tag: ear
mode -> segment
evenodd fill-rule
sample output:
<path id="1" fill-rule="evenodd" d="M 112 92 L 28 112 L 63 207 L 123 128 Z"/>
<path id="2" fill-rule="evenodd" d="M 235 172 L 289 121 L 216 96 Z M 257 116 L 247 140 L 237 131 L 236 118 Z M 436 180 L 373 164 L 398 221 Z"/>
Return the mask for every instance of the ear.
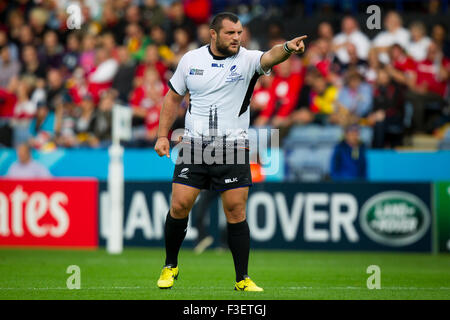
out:
<path id="1" fill-rule="evenodd" d="M 215 30 L 214 29 L 210 29 L 210 35 L 211 39 L 215 39 L 214 40 L 217 38 L 217 34 Z"/>

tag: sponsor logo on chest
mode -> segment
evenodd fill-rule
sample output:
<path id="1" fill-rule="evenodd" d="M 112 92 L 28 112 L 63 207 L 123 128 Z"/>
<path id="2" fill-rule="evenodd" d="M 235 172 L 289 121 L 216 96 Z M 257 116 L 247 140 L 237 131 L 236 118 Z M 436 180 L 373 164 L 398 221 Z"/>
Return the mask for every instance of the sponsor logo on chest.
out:
<path id="1" fill-rule="evenodd" d="M 189 75 L 194 75 L 203 76 L 204 70 L 202 69 L 190 68 Z"/>
<path id="2" fill-rule="evenodd" d="M 230 69 L 230 73 L 227 77 L 225 82 L 227 83 L 240 81 L 243 80 L 244 80 L 244 78 L 241 73 L 240 73 L 236 70 L 238 69 L 236 65 L 233 65 Z"/>

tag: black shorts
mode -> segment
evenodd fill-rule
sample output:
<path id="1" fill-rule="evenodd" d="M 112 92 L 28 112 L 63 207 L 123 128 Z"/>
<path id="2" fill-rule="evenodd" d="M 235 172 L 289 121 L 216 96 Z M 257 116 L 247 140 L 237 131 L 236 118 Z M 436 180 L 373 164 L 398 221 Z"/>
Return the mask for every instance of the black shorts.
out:
<path id="1" fill-rule="evenodd" d="M 231 160 L 230 150 L 226 151 L 222 150 L 222 161 L 213 163 L 202 158 L 195 161 L 194 150 L 199 152 L 199 148 L 192 147 L 191 149 L 185 149 L 181 148 L 178 157 L 177 162 L 174 169 L 173 182 L 201 189 L 221 191 L 242 187 L 251 186 L 252 181 L 249 158 L 249 151 L 248 147 L 243 148 L 235 147 L 232 150 L 233 154 L 232 161 L 227 161 L 226 155 L 228 152 L 228 160 Z M 188 161 L 183 161 L 183 153 L 186 153 L 186 150 L 191 150 L 191 156 Z M 202 154 L 205 150 L 204 144 L 201 148 Z M 238 152 L 240 152 L 239 161 L 238 160 Z M 210 154 L 215 155 L 215 151 Z"/>

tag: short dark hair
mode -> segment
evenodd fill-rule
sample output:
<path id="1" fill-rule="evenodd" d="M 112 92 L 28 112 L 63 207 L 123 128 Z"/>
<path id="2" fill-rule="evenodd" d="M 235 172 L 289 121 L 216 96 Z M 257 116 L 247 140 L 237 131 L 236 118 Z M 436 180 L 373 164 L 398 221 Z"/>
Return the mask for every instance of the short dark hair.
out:
<path id="1" fill-rule="evenodd" d="M 229 12 L 224 12 L 217 14 L 212 20 L 210 25 L 210 29 L 214 29 L 218 34 L 222 26 L 222 21 L 226 19 L 232 21 L 233 23 L 237 23 L 239 21 L 239 17 L 233 13 Z"/>

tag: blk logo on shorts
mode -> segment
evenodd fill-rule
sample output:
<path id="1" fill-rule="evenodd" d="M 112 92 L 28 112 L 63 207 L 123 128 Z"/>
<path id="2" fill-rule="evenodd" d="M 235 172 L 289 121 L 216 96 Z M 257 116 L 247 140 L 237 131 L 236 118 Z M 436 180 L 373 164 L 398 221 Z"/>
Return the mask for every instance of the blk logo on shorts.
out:
<path id="1" fill-rule="evenodd" d="M 188 176 L 187 175 L 189 171 L 189 168 L 184 168 L 180 171 L 182 172 L 177 176 L 183 178 L 188 179 Z"/>
<path id="2" fill-rule="evenodd" d="M 238 182 L 238 178 L 236 177 L 234 178 L 229 178 L 225 179 L 225 183 L 233 183 Z"/>

